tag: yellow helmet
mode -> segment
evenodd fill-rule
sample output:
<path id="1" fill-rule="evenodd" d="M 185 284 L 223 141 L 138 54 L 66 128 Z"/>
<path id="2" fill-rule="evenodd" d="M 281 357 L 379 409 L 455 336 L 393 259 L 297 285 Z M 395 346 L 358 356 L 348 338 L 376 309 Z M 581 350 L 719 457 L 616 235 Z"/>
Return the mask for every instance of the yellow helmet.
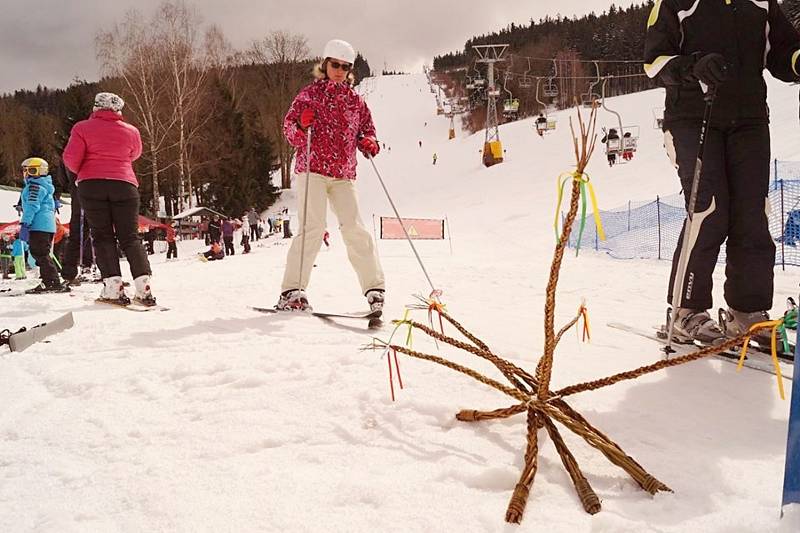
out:
<path id="1" fill-rule="evenodd" d="M 24 160 L 21 165 L 23 173 L 29 176 L 43 176 L 48 174 L 49 166 L 46 160 L 38 157 L 32 157 Z"/>

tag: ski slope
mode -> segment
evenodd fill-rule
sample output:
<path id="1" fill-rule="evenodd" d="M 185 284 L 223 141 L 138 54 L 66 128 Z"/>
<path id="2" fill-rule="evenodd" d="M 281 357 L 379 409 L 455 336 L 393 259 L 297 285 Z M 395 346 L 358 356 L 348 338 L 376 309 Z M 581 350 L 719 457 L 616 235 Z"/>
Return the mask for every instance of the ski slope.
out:
<path id="1" fill-rule="evenodd" d="M 505 510 L 522 467 L 525 442 L 525 417 L 470 425 L 453 419 L 460 409 L 494 409 L 511 404 L 501 393 L 440 366 L 400 356 L 404 389 L 390 399 L 387 362 L 380 352 L 360 350 L 372 338 L 357 321 L 326 322 L 314 317 L 258 314 L 249 305 L 272 305 L 277 300 L 288 241 L 273 238 L 256 243 L 252 254 L 204 264 L 191 257 L 206 248 L 193 241 L 180 243 L 181 260 L 167 263 L 162 255 L 153 256 L 154 293 L 170 312 L 137 313 L 91 304 L 99 286 L 81 286 L 72 294 L 0 299 L 0 328 L 32 325 L 72 310 L 76 327 L 22 353 L 0 354 L 0 531 L 336 531 L 761 532 L 778 530 L 788 404 L 778 398 L 773 377 L 716 361 L 700 361 L 571 398 L 569 403 L 675 492 L 650 496 L 605 458 L 566 431 L 566 440 L 604 506 L 595 517 L 584 513 L 548 437 L 541 440 L 539 468 L 521 527 L 504 524 Z M 452 315 L 499 354 L 532 372 L 542 350 L 544 293 L 554 244 L 553 221 L 557 175 L 572 169 L 573 155 L 568 123 L 575 109 L 557 113 L 558 130 L 539 139 L 530 119 L 500 126 L 507 161 L 488 169 L 481 166 L 482 133 L 447 141 L 448 118 L 435 116 L 435 102 L 422 75 L 370 78 L 363 87 L 385 149 L 374 161 L 402 217 L 448 217 L 453 243 L 417 242 L 424 264 Z M 557 309 L 557 327 L 571 319 L 584 297 L 590 310 L 593 342 L 582 345 L 571 332 L 559 344 L 553 376 L 553 389 L 639 367 L 661 358 L 657 345 L 605 326 L 610 320 L 648 327 L 662 320 L 669 264 L 665 261 L 620 261 L 584 249 L 578 258 L 568 253 L 563 263 Z M 610 99 L 607 104 L 642 129 L 635 160 L 609 170 L 600 145 L 589 169 L 602 208 L 678 191 L 677 178 L 664 153 L 660 132 L 652 128 L 652 109 L 662 107 L 663 92 L 657 90 Z M 308 291 L 313 306 L 320 310 L 362 310 L 364 302 L 331 217 L 332 248 L 320 252 Z M 405 241 L 381 241 L 379 247 L 388 283 L 386 318 L 401 318 L 405 305 L 432 290 Z M 797 133 L 797 89 L 770 80 L 774 157 L 800 159 L 800 137 Z M 360 158 L 358 184 L 364 221 L 393 212 L 369 162 Z M 488 364 L 417 335 L 413 349 L 453 359 L 497 379 L 502 377 Z M 798 271 L 776 272 L 775 314 L 782 314 L 784 297 L 797 293 Z M 599 124 L 612 125 L 612 116 L 601 110 Z M 722 305 L 720 269 L 715 298 Z M 294 207 L 291 191 L 280 202 Z M 388 341 L 389 326 L 375 335 Z"/>

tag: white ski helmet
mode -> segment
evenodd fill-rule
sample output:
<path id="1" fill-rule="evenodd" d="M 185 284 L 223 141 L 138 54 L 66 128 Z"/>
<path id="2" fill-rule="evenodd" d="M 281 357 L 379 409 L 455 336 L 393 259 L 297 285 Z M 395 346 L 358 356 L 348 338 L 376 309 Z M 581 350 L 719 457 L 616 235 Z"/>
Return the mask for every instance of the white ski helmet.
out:
<path id="1" fill-rule="evenodd" d="M 356 54 L 352 46 L 346 41 L 338 39 L 332 39 L 326 43 L 323 53 L 323 59 L 328 58 L 337 59 L 341 61 L 345 61 L 352 65 L 355 60 Z"/>
<path id="2" fill-rule="evenodd" d="M 115 112 L 120 113 L 125 104 L 123 99 L 114 93 L 106 92 L 96 93 L 93 107 L 93 111 L 105 109 L 111 110 Z"/>

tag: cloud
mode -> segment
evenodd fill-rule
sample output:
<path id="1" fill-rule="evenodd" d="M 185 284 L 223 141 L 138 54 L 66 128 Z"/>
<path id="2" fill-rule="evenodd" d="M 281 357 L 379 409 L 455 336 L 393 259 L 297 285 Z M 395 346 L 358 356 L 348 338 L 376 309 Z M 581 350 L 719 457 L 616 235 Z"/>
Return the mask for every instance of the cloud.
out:
<path id="1" fill-rule="evenodd" d="M 467 38 L 502 28 L 511 23 L 523 24 L 546 16 L 583 14 L 591 10 L 602 11 L 612 3 L 624 6 L 634 4 L 637 0 L 501 0 L 497 2 L 437 0 L 410 0 L 403 2 L 367 0 L 295 0 L 291 3 L 274 0 L 200 0 L 192 2 L 206 23 L 216 23 L 236 47 L 241 48 L 272 31 L 281 30 L 306 36 L 313 53 L 319 53 L 328 39 L 336 37 L 350 41 L 367 59 L 374 70 L 380 70 L 385 65 L 393 69 L 418 70 L 423 63 L 430 63 L 434 55 L 460 50 Z M 59 0 L 3 0 L 3 16 L 0 20 L 0 92 L 9 92 L 19 88 L 34 88 L 39 84 L 52 87 L 66 87 L 75 77 L 91 80 L 100 78 L 95 54 L 94 39 L 98 31 L 110 29 L 133 6 L 149 16 L 161 2 L 157 0 L 82 0 L 76 3 Z"/>

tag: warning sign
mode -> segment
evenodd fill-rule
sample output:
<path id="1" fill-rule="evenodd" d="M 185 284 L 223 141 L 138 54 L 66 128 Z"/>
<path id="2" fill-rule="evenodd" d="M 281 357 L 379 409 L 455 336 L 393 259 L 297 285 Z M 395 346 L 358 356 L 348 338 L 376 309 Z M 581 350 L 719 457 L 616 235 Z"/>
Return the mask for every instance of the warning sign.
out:
<path id="1" fill-rule="evenodd" d="M 420 240 L 441 240 L 445 239 L 445 223 L 444 219 L 416 219 L 406 218 L 402 219 L 402 225 L 396 217 L 380 217 L 380 239 L 406 239 L 403 229 L 403 225 L 411 239 Z"/>

